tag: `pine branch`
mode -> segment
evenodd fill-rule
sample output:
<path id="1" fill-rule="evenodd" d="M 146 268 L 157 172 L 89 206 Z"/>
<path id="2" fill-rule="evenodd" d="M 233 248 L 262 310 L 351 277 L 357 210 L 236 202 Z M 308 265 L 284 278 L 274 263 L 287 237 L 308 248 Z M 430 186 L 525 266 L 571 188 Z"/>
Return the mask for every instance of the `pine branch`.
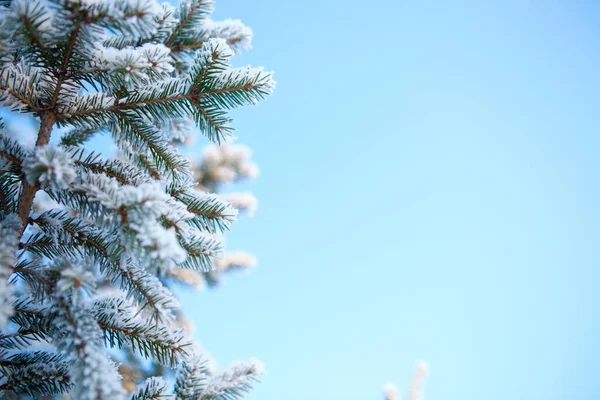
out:
<path id="1" fill-rule="evenodd" d="M 213 11 L 212 1 L 204 0 L 193 0 L 188 4 L 183 3 L 180 9 L 179 22 L 169 37 L 165 40 L 165 45 L 170 46 L 175 42 L 178 36 L 187 26 L 195 26 L 209 14 Z"/>
<path id="2" fill-rule="evenodd" d="M 180 242 L 189 255 L 184 262 L 177 265 L 183 268 L 192 269 L 197 271 L 206 272 L 214 269 L 214 265 L 212 257 L 222 257 L 224 249 L 223 243 L 218 239 L 210 237 L 198 235 L 190 235 L 189 233 L 184 236 L 180 236 Z"/>
<path id="3" fill-rule="evenodd" d="M 21 111 L 34 112 L 39 114 L 43 108 L 41 95 L 47 85 L 48 78 L 43 78 L 42 75 L 49 72 L 46 69 L 27 66 L 23 63 L 19 63 L 15 65 L 11 64 L 2 66 L 0 73 L 0 103 L 10 108 L 15 111 Z"/>
<path id="4" fill-rule="evenodd" d="M 224 232 L 229 229 L 232 224 L 236 221 L 238 213 L 230 204 L 224 201 L 216 195 L 203 192 L 194 189 L 186 188 L 180 188 L 173 186 L 168 189 L 171 194 L 178 200 L 185 204 L 188 211 L 192 212 L 196 217 L 188 222 L 200 230 L 204 230 L 210 233 Z"/>
<path id="5" fill-rule="evenodd" d="M 202 131 L 206 134 L 208 138 L 219 143 L 220 143 L 231 133 L 232 129 L 226 125 L 231 121 L 231 120 L 225 116 L 225 112 L 221 111 L 216 107 L 210 105 L 207 107 L 197 100 L 192 98 L 190 101 L 198 111 L 195 117 L 196 122 Z"/>
<path id="6" fill-rule="evenodd" d="M 265 373 L 264 365 L 254 358 L 247 361 L 240 361 L 232 363 L 222 372 L 213 377 L 199 395 L 194 398 L 194 400 L 235 400 L 240 398 L 253 388 L 253 383 L 259 381 L 257 376 Z"/>
<path id="7" fill-rule="evenodd" d="M 66 79 L 67 71 L 69 64 L 78 35 L 81 28 L 81 21 L 76 21 L 74 26 L 70 34 L 67 44 L 67 48 L 65 56 L 62 65 L 61 70 L 57 74 L 56 83 L 53 96 L 50 100 L 49 107 L 51 109 L 55 109 L 57 104 L 62 87 Z M 57 118 L 54 116 L 55 120 Z"/>
<path id="8" fill-rule="evenodd" d="M 43 234 L 34 234 L 23 247 L 36 252 L 36 246 L 42 245 L 45 250 L 40 255 L 53 255 L 55 250 L 60 255 L 65 254 L 73 257 L 76 253 L 66 253 L 70 248 L 74 251 L 82 247 L 82 252 L 85 256 L 90 257 L 97 261 L 102 269 L 107 268 L 109 263 L 116 263 L 120 254 L 114 238 L 117 233 L 99 229 L 90 223 L 71 215 L 68 210 L 51 210 L 42 214 L 33 221 Z"/>
<path id="9" fill-rule="evenodd" d="M 17 284 L 17 280 L 22 281 L 19 283 L 25 283 L 31 291 L 30 297 L 26 298 L 20 298 L 15 304 L 15 316 L 22 312 L 25 315 L 38 315 L 40 306 L 33 301 L 43 302 L 50 289 L 50 284 L 45 273 L 45 268 L 37 262 L 26 259 L 21 259 L 12 269 L 13 274 L 11 278 L 11 283 Z M 19 325 L 23 326 L 20 322 L 12 321 Z"/>
<path id="10" fill-rule="evenodd" d="M 176 400 L 184 400 L 197 399 L 208 383 L 209 370 L 208 365 L 208 361 L 199 355 L 196 356 L 180 364 L 176 372 L 175 393 Z"/>
<path id="11" fill-rule="evenodd" d="M 86 128 L 75 128 L 65 133 L 61 138 L 61 144 L 64 146 L 80 146 L 84 144 L 88 140 L 99 131 L 98 129 Z"/>
<path id="12" fill-rule="evenodd" d="M 186 169 L 187 161 L 179 154 L 175 148 L 168 145 L 160 135 L 158 131 L 154 126 L 142 125 L 142 121 L 124 113 L 126 112 L 118 112 L 118 116 L 121 123 L 121 127 L 124 134 L 129 139 L 131 139 L 130 143 L 141 149 L 143 145 L 148 146 L 151 153 L 157 160 L 157 166 L 167 171 L 173 171 L 177 172 Z"/>
<path id="13" fill-rule="evenodd" d="M 83 107 L 79 110 L 59 115 L 59 119 L 64 120 L 70 123 L 75 122 L 84 121 L 83 117 L 107 112 L 109 111 L 117 114 L 121 111 L 132 109 L 139 107 L 145 107 L 149 105 L 173 104 L 185 100 L 189 100 L 192 96 L 189 94 L 178 94 L 173 96 L 153 98 L 148 98 L 131 101 L 123 102 L 107 107 L 102 106 L 98 107 Z M 139 91 L 138 93 L 143 93 L 143 91 Z M 165 118 L 166 116 L 161 117 Z"/>
<path id="14" fill-rule="evenodd" d="M 81 266 L 75 266 L 67 260 L 60 260 L 53 265 L 52 272 L 56 274 L 57 281 L 52 294 L 53 304 L 48 315 L 52 322 L 50 332 L 57 350 L 69 355 L 75 363 L 72 373 L 73 379 L 77 383 L 73 397 L 78 398 L 91 398 L 99 400 L 110 400 L 124 399 L 124 392 L 120 384 L 117 369 L 104 350 L 101 343 L 102 332 L 94 318 L 93 311 L 84 297 L 85 293 L 93 282 L 94 277 L 89 271 L 85 271 Z"/>
<path id="15" fill-rule="evenodd" d="M 141 154 L 140 153 L 137 157 L 140 163 L 153 178 L 157 180 L 161 180 L 162 178 L 160 173 L 151 163 L 145 155 Z"/>
<path id="16" fill-rule="evenodd" d="M 64 236 L 60 238 L 54 237 L 41 232 L 32 235 L 27 238 L 26 242 L 20 244 L 19 248 L 27 251 L 39 257 L 45 257 L 48 259 L 54 259 L 64 257 L 72 258 L 77 256 L 80 254 L 78 249 L 72 245 L 71 241 L 67 239 Z"/>
<path id="17" fill-rule="evenodd" d="M 137 266 L 129 266 L 126 270 L 122 271 L 121 287 L 127 291 L 129 297 L 132 298 L 141 305 L 141 310 L 147 310 L 151 320 L 162 323 L 172 319 L 172 311 L 179 308 L 179 304 L 169 291 L 163 286 L 159 279 L 142 268 Z"/>
<path id="18" fill-rule="evenodd" d="M 61 354 L 52 353 L 44 351 L 29 352 L 17 353 L 4 360 L 0 366 L 0 374 L 4 376 L 5 380 L 0 386 L 0 392 L 10 390 L 17 393 L 23 392 L 33 397 L 63 393 L 69 390 L 72 386 L 70 378 L 70 365 Z"/>
<path id="19" fill-rule="evenodd" d="M 176 44 L 169 46 L 173 52 L 191 51 L 199 49 L 203 47 L 204 43 L 211 39 L 218 38 L 225 39 L 227 44 L 236 51 L 250 47 L 252 38 L 252 33 L 251 29 L 244 25 L 241 21 L 229 19 L 222 21 L 214 21 L 207 19 L 203 21 L 202 28 L 191 34 L 183 38 Z"/>
<path id="20" fill-rule="evenodd" d="M 28 330 L 22 330 L 24 331 L 15 332 L 8 334 L 0 334 L 0 348 L 9 349 L 13 349 L 22 348 L 31 344 L 32 340 L 36 339 L 38 337 L 34 336 L 36 332 Z"/>
<path id="21" fill-rule="evenodd" d="M 18 200 L 20 196 L 22 185 L 21 178 L 11 172 L 2 172 L 0 175 L 0 201 L 2 204 L 2 209 L 4 216 L 14 213 L 16 213 L 18 205 Z"/>
<path id="22" fill-rule="evenodd" d="M 43 313 L 45 308 L 34 304 L 31 299 L 19 299 L 13 303 L 14 313 L 9 319 L 20 328 L 15 332 L 9 333 L 0 333 L 0 348 L 16 350 L 28 348 L 32 342 L 41 342 L 47 340 L 48 326 L 48 322 Z"/>
<path id="23" fill-rule="evenodd" d="M 48 65 L 52 65 L 54 57 L 43 42 L 42 35 L 40 28 L 50 22 L 49 11 L 41 1 L 33 0 L 24 6 L 26 7 L 21 10 L 21 15 L 16 16 L 21 19 L 22 25 L 25 29 L 28 40 L 31 45 L 39 51 L 42 57 Z"/>
<path id="24" fill-rule="evenodd" d="M 64 211 L 50 211 L 36 218 L 35 222 L 44 231 L 34 235 L 21 247 L 36 254 L 50 258 L 54 258 L 65 255 L 72 257 L 76 255 L 78 244 L 83 246 L 86 254 L 98 262 L 102 272 L 110 279 L 119 283 L 120 287 L 126 291 L 130 297 L 136 300 L 156 321 L 160 322 L 171 319 L 171 311 L 179 307 L 178 302 L 164 287 L 157 278 L 142 268 L 133 264 L 125 266 L 121 258 L 121 251 L 117 243 L 109 237 L 98 232 L 90 225 L 74 217 L 68 217 L 68 213 Z M 52 225 L 60 224 L 65 233 L 70 235 L 70 240 L 63 235 L 60 241 L 52 237 Z"/>
<path id="25" fill-rule="evenodd" d="M 134 113 L 157 120 L 163 120 L 168 117 L 184 117 L 191 113 L 202 131 L 212 140 L 220 141 L 232 131 L 227 125 L 230 121 L 224 110 L 247 104 L 253 104 L 270 93 L 274 86 L 271 73 L 266 73 L 260 69 L 242 68 L 228 70 L 228 62 L 233 53 L 227 46 L 224 40 L 209 40 L 196 57 L 188 79 L 172 79 L 161 82 L 146 89 L 132 93 L 120 102 L 110 106 L 104 102 L 101 106 L 90 106 L 83 104 L 78 108 L 58 116 L 59 123 L 101 123 L 101 115 L 112 112 L 121 120 L 126 113 L 126 121 L 134 117 Z"/>
<path id="26" fill-rule="evenodd" d="M 151 182 L 151 178 L 133 165 L 121 160 L 102 160 L 100 154 L 88 152 L 81 148 L 76 148 L 71 154 L 75 164 L 83 171 L 87 172 L 100 173 L 115 179 L 120 183 L 126 185 L 138 185 Z"/>
<path id="27" fill-rule="evenodd" d="M 90 13 L 91 9 L 83 10 L 87 16 L 86 23 L 91 24 L 96 24 L 109 29 L 114 32 L 119 32 L 136 37 L 145 37 L 152 34 L 156 27 L 155 15 L 156 9 L 155 10 L 156 3 L 152 0 L 138 0 L 136 1 L 123 1 L 115 2 L 111 4 L 93 3 L 89 7 L 93 9 L 93 13 Z"/>
<path id="28" fill-rule="evenodd" d="M 40 273 L 36 273 L 36 280 L 45 286 L 39 286 L 41 293 L 36 293 L 30 297 L 21 296 L 15 300 L 14 305 L 15 314 L 11 317 L 11 321 L 20 327 L 20 329 L 35 331 L 44 336 L 46 335 L 49 329 L 49 320 L 46 318 L 47 314 L 47 304 L 44 302 L 50 290 L 48 282 Z"/>
<path id="29" fill-rule="evenodd" d="M 158 362 L 169 367 L 173 368 L 189 354 L 186 349 L 191 343 L 186 341 L 183 330 L 173 330 L 159 323 L 144 321 L 135 314 L 133 306 L 120 297 L 98 299 L 94 305 L 96 318 L 100 327 L 104 332 L 105 341 L 111 346 L 121 347 L 126 344 L 146 358 L 152 357 Z"/>
<path id="30" fill-rule="evenodd" d="M 150 377 L 139 385 L 135 393 L 132 394 L 131 400 L 144 400 L 167 399 L 171 399 L 174 397 L 168 394 L 168 386 L 167 382 L 160 377 Z"/>
<path id="31" fill-rule="evenodd" d="M 12 303 L 15 290 L 8 281 L 9 277 L 12 272 L 12 266 L 16 263 L 17 259 L 16 255 L 19 241 L 18 236 L 21 229 L 20 223 L 17 216 L 13 214 L 4 217 L 0 222 L 0 328 L 4 329 L 7 325 L 8 320 L 14 312 Z"/>
<path id="32" fill-rule="evenodd" d="M 15 324 L 19 327 L 17 331 L 9 334 L 0 334 L 0 348 L 11 349 L 20 349 L 29 347 L 32 342 L 42 342 L 47 340 L 47 336 L 49 329 L 48 321 L 45 317 L 45 307 L 35 304 L 32 299 L 21 299 L 14 302 L 14 312 L 10 319 Z"/>
<path id="33" fill-rule="evenodd" d="M 9 171 L 18 176 L 21 175 L 22 177 L 22 167 L 25 160 L 29 153 L 29 151 L 16 141 L 9 138 L 0 133 L 0 156 L 6 159 L 11 165 Z"/>

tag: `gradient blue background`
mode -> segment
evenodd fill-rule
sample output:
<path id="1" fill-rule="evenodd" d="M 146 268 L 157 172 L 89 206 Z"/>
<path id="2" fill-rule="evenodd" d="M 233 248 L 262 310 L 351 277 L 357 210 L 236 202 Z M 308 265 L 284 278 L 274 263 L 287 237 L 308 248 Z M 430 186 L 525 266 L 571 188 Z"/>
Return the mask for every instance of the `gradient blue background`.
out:
<path id="1" fill-rule="evenodd" d="M 235 58 L 237 65 L 263 65 L 276 71 L 277 91 L 267 102 L 234 113 L 239 142 L 252 146 L 263 175 L 245 186 L 261 199 L 256 218 L 239 222 L 229 237 L 230 248 L 254 251 L 261 265 L 251 276 L 230 276 L 219 290 L 184 294 L 185 305 L 198 325 L 197 336 L 222 366 L 235 359 L 257 356 L 266 363 L 269 374 L 248 399 L 275 400 L 337 399 L 352 400 L 380 399 L 382 384 L 391 380 L 408 391 L 415 359 L 426 359 L 433 369 L 426 390 L 428 399 L 600 399 L 600 295 L 599 252 L 600 112 L 600 2 L 590 1 L 418 1 L 231 1 L 219 0 L 214 19 L 239 18 L 254 29 L 254 49 Z"/>

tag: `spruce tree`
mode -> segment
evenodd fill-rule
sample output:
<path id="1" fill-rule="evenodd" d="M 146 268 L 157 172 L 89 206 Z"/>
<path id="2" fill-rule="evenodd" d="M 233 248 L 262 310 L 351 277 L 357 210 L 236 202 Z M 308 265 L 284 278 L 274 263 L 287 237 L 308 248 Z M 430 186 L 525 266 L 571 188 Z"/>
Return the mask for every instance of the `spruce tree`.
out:
<path id="1" fill-rule="evenodd" d="M 40 120 L 35 145 L 28 147 L 15 138 L 20 134 L 1 127 L 0 156 L 0 392 L 9 398 L 56 397 L 79 399 L 235 399 L 249 390 L 264 368 L 256 359 L 234 363 L 219 373 L 212 373 L 208 356 L 193 341 L 182 322 L 179 305 L 169 286 L 186 270 L 214 281 L 215 260 L 225 255 L 222 234 L 232 226 L 240 208 L 252 208 L 250 197 L 230 196 L 231 203 L 217 194 L 218 182 L 229 179 L 209 171 L 210 156 L 194 169 L 176 145 L 181 139 L 181 127 L 192 123 L 215 144 L 224 144 L 232 131 L 228 109 L 256 103 L 272 92 L 274 85 L 272 74 L 256 67 L 231 68 L 230 57 L 250 43 L 251 31 L 238 20 L 211 21 L 212 0 L 188 0 L 176 7 L 151 0 L 14 0 L 0 4 L 0 103 L 14 112 L 28 114 Z M 109 158 L 86 147 L 92 137 L 107 133 L 118 149 L 117 157 Z M 215 261 L 233 269 L 250 262 L 232 260 Z M 121 376 L 128 374 L 138 386 L 128 388 Z M 251 172 L 237 171 L 238 177 L 251 176 Z"/>

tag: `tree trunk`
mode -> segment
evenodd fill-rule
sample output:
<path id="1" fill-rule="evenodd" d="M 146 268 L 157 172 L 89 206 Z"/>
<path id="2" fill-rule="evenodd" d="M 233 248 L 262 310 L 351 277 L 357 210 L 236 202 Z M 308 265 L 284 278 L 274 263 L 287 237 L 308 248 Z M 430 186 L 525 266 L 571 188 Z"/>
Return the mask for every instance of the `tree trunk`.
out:
<path id="1" fill-rule="evenodd" d="M 23 181 L 23 187 L 18 206 L 18 215 L 22 224 L 22 233 L 28 224 L 29 213 L 30 213 L 32 204 L 36 193 L 40 186 L 38 182 L 31 184 L 30 185 L 26 178 Z M 56 119 L 54 112 L 46 112 L 41 115 L 40 120 L 40 126 L 36 142 L 36 147 L 47 145 L 50 139 L 52 129 Z"/>

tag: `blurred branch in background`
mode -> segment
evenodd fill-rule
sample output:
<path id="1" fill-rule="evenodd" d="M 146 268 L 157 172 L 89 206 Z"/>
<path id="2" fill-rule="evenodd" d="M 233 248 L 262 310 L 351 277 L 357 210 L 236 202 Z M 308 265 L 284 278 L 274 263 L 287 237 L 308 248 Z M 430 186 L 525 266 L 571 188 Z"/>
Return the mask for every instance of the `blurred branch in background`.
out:
<path id="1" fill-rule="evenodd" d="M 238 182 L 258 177 L 259 169 L 256 163 L 251 159 L 252 155 L 251 149 L 244 145 L 228 141 L 220 146 L 209 144 L 203 148 L 202 155 L 199 160 L 192 157 L 191 169 L 194 175 L 194 179 L 197 184 L 196 189 L 217 194 L 235 208 L 242 215 L 253 217 L 259 202 L 251 192 L 223 192 L 224 188 L 231 183 Z M 245 251 L 227 251 L 222 258 L 213 260 L 215 268 L 209 271 L 202 271 L 177 268 L 170 271 L 170 277 L 195 288 L 210 287 L 215 287 L 221 282 L 223 274 L 234 272 L 248 272 L 257 266 L 258 262 L 254 255 Z M 185 144 L 190 142 L 183 135 L 181 142 Z"/>
<path id="2" fill-rule="evenodd" d="M 426 379 L 430 373 L 429 365 L 424 361 L 417 361 L 415 364 L 415 371 L 408 396 L 408 400 L 424 400 L 424 387 Z M 383 388 L 384 400 L 401 400 L 400 392 L 394 383 L 386 383 Z"/>

